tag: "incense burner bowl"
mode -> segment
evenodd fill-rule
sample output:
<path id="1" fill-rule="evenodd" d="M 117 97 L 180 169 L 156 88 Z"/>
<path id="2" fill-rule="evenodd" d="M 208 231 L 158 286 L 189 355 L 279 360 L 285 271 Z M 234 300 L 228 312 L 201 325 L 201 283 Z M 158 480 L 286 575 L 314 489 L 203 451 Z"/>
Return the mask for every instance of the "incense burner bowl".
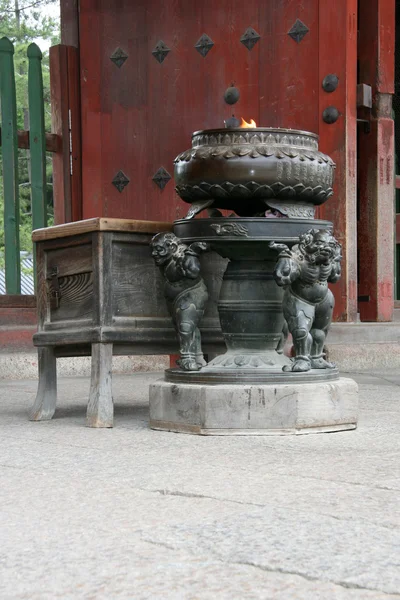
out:
<path id="1" fill-rule="evenodd" d="M 331 158 L 318 150 L 318 135 L 298 130 L 274 128 L 234 128 L 196 131 L 192 136 L 192 148 L 178 155 L 175 160 L 175 173 L 176 191 L 183 200 L 193 205 L 188 214 L 189 219 L 205 208 L 230 209 L 240 216 L 264 216 L 268 210 L 272 216 L 298 218 L 314 218 L 314 206 L 324 203 L 333 193 L 333 185 L 335 164 Z"/>

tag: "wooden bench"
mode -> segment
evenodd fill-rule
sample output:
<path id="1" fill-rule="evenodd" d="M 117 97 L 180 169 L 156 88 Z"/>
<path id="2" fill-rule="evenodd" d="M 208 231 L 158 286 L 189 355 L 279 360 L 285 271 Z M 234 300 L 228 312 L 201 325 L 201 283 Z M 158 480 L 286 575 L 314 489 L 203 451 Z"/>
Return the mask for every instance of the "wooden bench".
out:
<path id="1" fill-rule="evenodd" d="M 87 425 L 93 427 L 113 427 L 112 376 L 112 355 L 177 354 L 178 347 L 175 333 L 162 292 L 163 283 L 161 275 L 150 256 L 149 243 L 154 233 L 173 229 L 170 223 L 100 218 L 86 220 L 34 231 L 33 237 L 36 247 L 38 330 L 32 341 L 38 347 L 39 381 L 37 396 L 30 413 L 30 420 L 51 419 L 55 411 L 57 390 L 56 361 L 58 357 L 91 355 L 91 381 L 87 412 Z M 202 323 L 203 348 L 205 352 L 222 352 L 224 347 L 217 311 L 217 301 L 226 261 L 211 251 L 202 258 L 202 269 L 210 297 Z"/>

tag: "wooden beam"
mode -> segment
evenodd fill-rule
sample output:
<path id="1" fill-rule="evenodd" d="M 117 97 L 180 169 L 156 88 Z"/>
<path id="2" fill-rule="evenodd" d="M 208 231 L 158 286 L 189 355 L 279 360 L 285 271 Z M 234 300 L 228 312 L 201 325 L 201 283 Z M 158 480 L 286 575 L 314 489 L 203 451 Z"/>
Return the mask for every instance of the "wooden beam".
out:
<path id="1" fill-rule="evenodd" d="M 16 294 L 18 295 L 0 295 L 0 308 L 36 308 L 36 296 L 32 295 L 22 295 Z"/>
<path id="2" fill-rule="evenodd" d="M 59 152 L 61 148 L 62 140 L 60 135 L 49 133 L 45 134 L 46 147 L 46 151 L 53 152 Z M 17 130 L 18 148 L 23 149 L 29 149 L 30 144 L 29 137 L 29 131 Z M 1 126 L 0 128 L 0 147 L 1 145 Z"/>
<path id="3" fill-rule="evenodd" d="M 105 218 L 93 218 L 71 223 L 64 224 L 37 230 L 33 232 L 32 238 L 35 243 L 37 242 L 87 233 L 95 231 L 112 231 L 136 233 L 147 233 L 153 235 L 160 232 L 173 230 L 173 224 L 166 222 Z"/>
<path id="4" fill-rule="evenodd" d="M 52 110 L 52 131 L 62 139 L 61 148 L 53 154 L 53 172 L 54 212 L 55 224 L 59 224 L 79 220 L 82 214 L 81 152 L 81 137 L 79 63 L 79 55 L 77 49 L 70 46 L 58 45 L 50 48 L 51 96 Z"/>
<path id="5" fill-rule="evenodd" d="M 393 313 L 394 279 L 394 194 L 395 185 L 394 172 L 395 167 L 394 152 L 394 125 L 392 117 L 392 94 L 394 90 L 395 5 L 395 0 L 363 0 L 359 18 L 359 80 L 372 86 L 372 107 L 369 132 L 360 129 L 358 162 L 359 216 L 358 227 L 359 277 L 358 296 L 370 299 L 359 304 L 360 319 L 364 321 L 391 321 Z"/>
<path id="6" fill-rule="evenodd" d="M 69 149 L 68 105 L 66 101 L 68 97 L 66 46 L 58 45 L 50 48 L 50 72 L 52 119 L 52 131 L 60 137 L 62 142 L 58 152 L 53 155 L 53 182 L 54 214 L 55 224 L 65 223 L 72 220 L 70 207 L 71 199 L 69 157 L 70 156 Z"/>

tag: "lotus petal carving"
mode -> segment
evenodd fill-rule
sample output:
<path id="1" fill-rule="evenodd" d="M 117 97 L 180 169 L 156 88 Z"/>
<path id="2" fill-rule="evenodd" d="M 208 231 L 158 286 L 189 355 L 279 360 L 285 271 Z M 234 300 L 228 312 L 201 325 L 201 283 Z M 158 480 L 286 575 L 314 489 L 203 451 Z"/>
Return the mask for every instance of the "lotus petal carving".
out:
<path id="1" fill-rule="evenodd" d="M 251 198 L 266 199 L 274 197 L 285 198 L 293 198 L 298 197 L 305 200 L 308 198 L 318 205 L 333 194 L 332 187 L 325 190 L 320 186 L 306 187 L 300 183 L 293 187 L 289 186 L 285 186 L 280 182 L 275 182 L 271 186 L 265 185 L 261 185 L 253 181 L 243 184 L 235 184 L 231 182 L 227 182 L 211 185 L 205 181 L 197 185 L 176 185 L 176 191 L 181 198 L 189 202 L 210 198 L 223 199 L 244 199 Z"/>

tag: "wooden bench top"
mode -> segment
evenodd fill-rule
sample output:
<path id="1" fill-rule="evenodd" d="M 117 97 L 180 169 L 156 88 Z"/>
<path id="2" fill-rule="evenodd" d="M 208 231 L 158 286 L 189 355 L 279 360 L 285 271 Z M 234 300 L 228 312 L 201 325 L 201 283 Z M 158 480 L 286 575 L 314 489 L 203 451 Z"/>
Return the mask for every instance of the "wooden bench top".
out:
<path id="1" fill-rule="evenodd" d="M 154 234 L 164 231 L 172 231 L 173 227 L 173 223 L 153 221 L 135 220 L 109 218 L 93 218 L 59 225 L 46 228 L 38 229 L 32 232 L 32 240 L 36 242 L 65 237 L 95 231 L 103 231 L 130 232 Z"/>

